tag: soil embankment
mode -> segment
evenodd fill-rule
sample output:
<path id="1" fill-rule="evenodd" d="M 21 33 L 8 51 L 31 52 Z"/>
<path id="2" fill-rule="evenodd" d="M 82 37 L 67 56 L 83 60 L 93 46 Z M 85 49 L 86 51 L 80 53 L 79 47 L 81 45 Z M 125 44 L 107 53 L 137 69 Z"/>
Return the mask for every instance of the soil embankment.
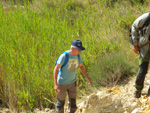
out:
<path id="1" fill-rule="evenodd" d="M 150 113 L 150 97 L 147 97 L 147 93 L 150 83 L 150 77 L 149 75 L 150 73 L 148 73 L 146 78 L 145 80 L 144 89 L 143 89 L 141 98 L 137 99 L 138 98 L 134 98 L 134 93 L 135 89 L 134 85 L 135 81 L 135 77 L 130 80 L 126 85 L 122 86 L 116 86 L 110 89 L 106 89 L 102 91 L 98 91 L 97 93 L 94 93 L 89 96 L 88 95 L 86 100 L 79 104 L 78 105 L 79 109 L 78 109 L 77 113 Z"/>

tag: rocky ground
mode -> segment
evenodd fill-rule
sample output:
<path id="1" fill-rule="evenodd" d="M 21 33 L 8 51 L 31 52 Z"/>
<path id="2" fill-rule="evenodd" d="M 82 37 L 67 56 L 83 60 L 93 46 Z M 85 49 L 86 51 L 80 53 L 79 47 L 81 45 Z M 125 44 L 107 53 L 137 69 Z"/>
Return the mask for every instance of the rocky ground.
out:
<path id="1" fill-rule="evenodd" d="M 78 103 L 78 111 L 77 109 L 76 113 L 150 113 L 150 97 L 147 97 L 147 93 L 150 83 L 150 73 L 148 73 L 145 80 L 144 89 L 143 89 L 141 98 L 137 99 L 133 97 L 135 96 L 133 95 L 135 90 L 134 85 L 135 81 L 135 77 L 131 78 L 127 84 L 116 86 L 111 88 L 101 89 L 101 91 L 98 91 L 94 92 L 88 96 L 87 96 L 82 100 L 77 100 L 81 102 Z M 55 113 L 54 110 L 51 110 L 47 108 L 46 109 L 42 111 L 38 109 L 36 109 L 35 108 L 34 113 Z M 0 113 L 13 113 L 11 110 L 3 108 L 0 108 Z M 67 106 L 65 106 L 65 113 L 67 113 Z"/>
<path id="2" fill-rule="evenodd" d="M 150 113 L 150 97 L 147 97 L 147 93 L 150 83 L 150 73 L 148 73 L 146 78 L 145 81 L 145 86 L 142 92 L 142 94 L 141 98 L 138 99 L 134 98 L 134 92 L 135 90 L 134 85 L 135 81 L 135 77 L 131 79 L 130 80 L 127 84 L 119 86 L 116 86 L 110 89 L 105 89 L 96 93 L 90 94 L 92 95 L 87 96 L 87 99 L 79 104 L 78 105 L 79 110 L 75 113 Z"/>

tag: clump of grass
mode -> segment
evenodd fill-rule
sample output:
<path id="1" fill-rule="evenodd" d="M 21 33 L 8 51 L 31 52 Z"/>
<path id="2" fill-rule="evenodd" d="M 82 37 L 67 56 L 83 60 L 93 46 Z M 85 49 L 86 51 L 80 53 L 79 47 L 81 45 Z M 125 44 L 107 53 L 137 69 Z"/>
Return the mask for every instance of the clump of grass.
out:
<path id="1" fill-rule="evenodd" d="M 130 0 L 131 3 L 134 4 L 140 3 L 143 4 L 147 1 L 145 0 Z"/>
<path id="2" fill-rule="evenodd" d="M 133 75 L 135 72 L 135 68 L 136 68 L 133 62 L 129 61 L 129 57 L 124 54 L 120 52 L 114 52 L 110 54 L 107 54 L 98 58 L 96 63 L 93 66 L 93 68 L 91 68 L 90 73 L 91 76 L 94 81 L 94 84 L 97 86 L 113 86 L 117 84 L 121 80 L 124 78 L 130 76 L 128 75 Z"/>

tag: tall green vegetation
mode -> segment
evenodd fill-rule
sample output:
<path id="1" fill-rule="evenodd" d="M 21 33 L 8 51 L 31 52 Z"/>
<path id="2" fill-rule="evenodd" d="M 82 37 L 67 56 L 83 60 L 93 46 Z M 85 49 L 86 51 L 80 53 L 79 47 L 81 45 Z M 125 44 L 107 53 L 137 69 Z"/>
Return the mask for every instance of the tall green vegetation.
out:
<path id="1" fill-rule="evenodd" d="M 111 0 L 111 2 L 108 0 L 61 0 L 46 0 L 43 1 L 39 0 L 32 0 L 32 2 L 26 2 L 23 0 L 15 0 L 16 3 L 3 1 L 0 6 L 0 97 L 4 105 L 6 105 L 12 109 L 21 110 L 27 109 L 31 110 L 36 107 L 52 107 L 54 106 L 52 102 L 54 101 L 56 95 L 54 89 L 53 76 L 53 72 L 55 61 L 63 51 L 68 50 L 72 41 L 76 39 L 81 39 L 86 49 L 82 54 L 86 68 L 89 71 L 95 65 L 95 61 L 98 61 L 98 56 L 104 56 L 110 52 L 120 51 L 124 51 L 124 53 L 129 53 L 126 55 L 130 56 L 129 50 L 128 33 L 130 27 L 135 18 L 143 13 L 147 11 L 149 2 L 142 4 L 138 2 L 129 1 L 129 0 L 124 1 L 118 0 Z M 78 72 L 78 79 L 79 87 L 86 85 L 85 81 L 80 72 Z"/>

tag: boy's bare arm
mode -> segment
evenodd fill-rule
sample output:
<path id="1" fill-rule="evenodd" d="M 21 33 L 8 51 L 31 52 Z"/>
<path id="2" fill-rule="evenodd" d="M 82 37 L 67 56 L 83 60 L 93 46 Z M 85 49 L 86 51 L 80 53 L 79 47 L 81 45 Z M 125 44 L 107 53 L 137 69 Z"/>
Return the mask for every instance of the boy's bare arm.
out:
<path id="1" fill-rule="evenodd" d="M 57 81 L 58 72 L 61 67 L 61 65 L 57 63 L 57 64 L 54 69 L 54 86 L 57 93 L 59 92 L 59 87 Z"/>
<path id="2" fill-rule="evenodd" d="M 79 67 L 82 73 L 85 75 L 89 82 L 89 84 L 93 84 L 93 81 L 92 80 L 88 75 L 84 66 L 82 65 L 84 64 L 79 64 Z"/>

